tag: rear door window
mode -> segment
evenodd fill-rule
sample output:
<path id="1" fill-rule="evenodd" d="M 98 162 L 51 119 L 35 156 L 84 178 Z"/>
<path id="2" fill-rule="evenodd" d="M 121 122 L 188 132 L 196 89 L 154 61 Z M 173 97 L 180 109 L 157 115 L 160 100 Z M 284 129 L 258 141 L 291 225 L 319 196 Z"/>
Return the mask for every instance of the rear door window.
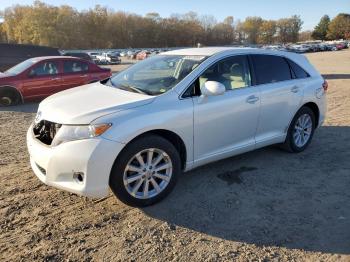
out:
<path id="1" fill-rule="evenodd" d="M 84 72 L 88 71 L 88 64 L 80 61 L 64 61 L 64 73 L 75 73 Z"/>
<path id="2" fill-rule="evenodd" d="M 292 78 L 290 68 L 285 58 L 279 56 L 269 55 L 252 55 L 257 82 L 259 84 L 265 84 L 278 82 L 282 81 L 291 80 Z"/>
<path id="3" fill-rule="evenodd" d="M 302 68 L 297 64 L 289 59 L 288 58 L 288 63 L 289 63 L 292 70 L 294 74 L 295 78 L 300 79 L 309 77 L 309 74 Z"/>

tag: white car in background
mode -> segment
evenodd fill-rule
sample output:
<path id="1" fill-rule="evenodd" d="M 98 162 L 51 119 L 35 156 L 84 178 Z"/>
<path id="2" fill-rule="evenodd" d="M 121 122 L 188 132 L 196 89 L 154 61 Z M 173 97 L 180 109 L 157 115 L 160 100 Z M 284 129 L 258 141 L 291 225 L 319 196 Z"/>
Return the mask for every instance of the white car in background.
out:
<path id="1" fill-rule="evenodd" d="M 132 58 L 135 54 L 137 51 L 134 51 L 130 50 L 128 51 L 127 52 L 127 57 Z"/>
<path id="2" fill-rule="evenodd" d="M 112 52 L 104 52 L 96 56 L 97 59 L 99 64 L 112 64 L 110 65 L 116 64 L 120 64 L 121 62 L 121 58 L 120 60 L 119 54 Z"/>
<path id="3" fill-rule="evenodd" d="M 310 51 L 310 50 L 309 46 L 305 45 L 292 45 L 291 48 L 294 52 L 301 53 L 305 53 Z"/>
<path id="4" fill-rule="evenodd" d="M 116 196 L 126 204 L 134 206 L 147 206 L 160 201 L 172 190 L 180 173 L 214 161 L 273 144 L 280 144 L 290 152 L 303 152 L 311 142 L 315 130 L 325 119 L 327 83 L 303 55 L 288 52 L 243 48 L 197 48 L 171 51 L 150 58 L 134 65 L 116 75 L 106 82 L 90 84 L 55 94 L 41 102 L 34 122 L 28 130 L 27 141 L 31 165 L 38 178 L 48 185 L 89 197 L 103 197 L 107 195 L 110 187 Z"/>

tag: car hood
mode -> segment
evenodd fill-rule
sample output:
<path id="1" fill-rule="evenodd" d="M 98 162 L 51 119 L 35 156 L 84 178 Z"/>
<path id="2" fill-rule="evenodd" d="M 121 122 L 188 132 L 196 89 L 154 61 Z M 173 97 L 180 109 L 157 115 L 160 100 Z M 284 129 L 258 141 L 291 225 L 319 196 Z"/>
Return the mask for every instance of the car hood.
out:
<path id="1" fill-rule="evenodd" d="M 5 78 L 8 79 L 14 76 L 12 75 L 10 75 L 4 72 L 0 72 L 0 80 L 4 80 Z"/>
<path id="2" fill-rule="evenodd" d="M 156 97 L 126 91 L 104 85 L 100 83 L 94 83 L 62 91 L 47 98 L 40 103 L 36 117 L 36 121 L 43 119 L 53 122 L 63 124 L 88 124 L 97 118 L 105 115 L 145 105 L 151 103 Z"/>

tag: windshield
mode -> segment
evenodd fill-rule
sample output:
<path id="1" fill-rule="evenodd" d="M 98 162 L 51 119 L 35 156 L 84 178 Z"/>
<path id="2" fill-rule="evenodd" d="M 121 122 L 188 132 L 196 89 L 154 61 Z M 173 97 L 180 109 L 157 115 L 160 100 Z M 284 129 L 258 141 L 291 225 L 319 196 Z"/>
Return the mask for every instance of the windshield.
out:
<path id="1" fill-rule="evenodd" d="M 5 72 L 12 75 L 16 75 L 21 73 L 27 69 L 35 63 L 36 62 L 32 59 L 27 59 L 29 60 L 26 60 L 9 69 L 6 71 Z"/>
<path id="2" fill-rule="evenodd" d="M 205 60 L 206 56 L 195 56 L 173 55 L 156 55 L 132 66 L 113 77 L 110 79 L 109 83 L 114 87 L 130 91 L 142 93 L 150 95 L 160 95 L 170 90 L 197 67 L 201 63 Z"/>

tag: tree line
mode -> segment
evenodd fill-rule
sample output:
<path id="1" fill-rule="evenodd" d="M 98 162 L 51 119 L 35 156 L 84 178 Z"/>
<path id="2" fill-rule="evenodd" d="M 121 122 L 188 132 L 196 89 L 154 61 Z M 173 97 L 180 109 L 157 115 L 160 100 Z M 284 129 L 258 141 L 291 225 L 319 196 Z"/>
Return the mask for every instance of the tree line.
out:
<path id="1" fill-rule="evenodd" d="M 350 14 L 340 13 L 335 18 L 331 20 L 329 16 L 328 15 L 324 15 L 321 19 L 317 26 L 315 28 L 311 35 L 313 39 L 322 40 L 348 39 L 350 39 Z"/>
<path id="2" fill-rule="evenodd" d="M 282 18 L 278 20 L 265 20 L 260 17 L 248 17 L 243 21 L 235 20 L 231 15 L 219 23 L 212 15 L 199 15 L 193 11 L 185 14 L 174 14 L 167 18 L 163 18 L 157 13 L 149 13 L 144 16 L 112 10 L 98 5 L 92 9 L 80 11 L 66 5 L 56 7 L 36 0 L 32 5 L 16 5 L 1 11 L 2 22 L 0 21 L 0 42 L 43 45 L 57 47 L 63 49 L 127 48 L 158 47 L 175 47 L 196 46 L 199 42 L 203 45 L 262 44 L 297 42 L 301 36 L 307 36 L 300 32 L 303 23 L 299 16 L 295 15 L 288 18 Z M 333 28 L 330 24 L 329 31 Z"/>

